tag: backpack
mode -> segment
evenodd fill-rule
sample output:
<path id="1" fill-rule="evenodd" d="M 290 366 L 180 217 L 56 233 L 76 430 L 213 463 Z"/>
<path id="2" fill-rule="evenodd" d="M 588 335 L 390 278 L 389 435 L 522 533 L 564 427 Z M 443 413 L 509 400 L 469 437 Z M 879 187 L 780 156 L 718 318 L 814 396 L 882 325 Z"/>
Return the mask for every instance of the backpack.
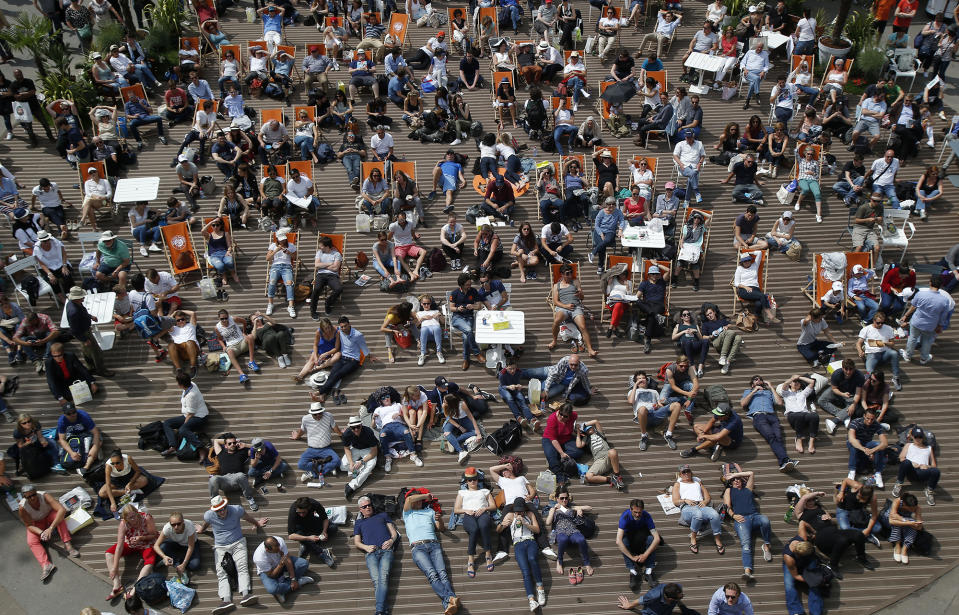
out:
<path id="1" fill-rule="evenodd" d="M 485 215 L 479 205 L 472 205 L 467 208 L 465 213 L 465 217 L 467 221 L 471 224 L 475 224 L 477 217 Z"/>
<path id="2" fill-rule="evenodd" d="M 337 158 L 331 146 L 327 143 L 323 142 L 317 146 L 316 154 L 320 164 L 328 163 L 333 161 Z"/>
<path id="3" fill-rule="evenodd" d="M 501 464 L 509 464 L 514 475 L 514 476 L 518 476 L 522 474 L 524 470 L 524 463 L 521 457 L 510 455 L 500 457 L 499 462 Z"/>
<path id="4" fill-rule="evenodd" d="M 98 462 L 91 467 L 83 476 L 84 480 L 95 492 L 99 490 L 100 487 L 104 485 L 106 481 L 105 474 L 105 462 Z"/>
<path id="5" fill-rule="evenodd" d="M 144 602 L 150 605 L 158 604 L 167 598 L 167 592 L 165 580 L 165 575 L 158 573 L 152 573 L 136 581 L 134 586 L 136 595 Z"/>
<path id="6" fill-rule="evenodd" d="M 441 248 L 435 247 L 430 252 L 427 259 L 427 265 L 430 271 L 434 273 L 445 271 L 448 265 L 447 260 Z"/>
<path id="7" fill-rule="evenodd" d="M 229 551 L 225 551 L 221 560 L 221 568 L 228 578 L 228 581 L 232 592 L 236 592 L 238 589 L 238 573 L 235 561 Z"/>
<path id="8" fill-rule="evenodd" d="M 723 386 L 719 384 L 715 384 L 705 387 L 704 393 L 709 409 L 716 408 L 720 402 L 730 403 L 730 399 L 727 392 Z"/>
<path id="9" fill-rule="evenodd" d="M 409 276 L 405 273 L 403 273 L 400 279 L 385 278 L 381 280 L 379 288 L 381 292 L 394 293 L 399 293 L 401 294 L 407 292 L 410 286 Z"/>
<path id="10" fill-rule="evenodd" d="M 38 278 L 33 275 L 27 275 L 22 280 L 20 285 L 23 292 L 27 294 L 28 301 L 31 306 L 36 306 L 39 294 L 40 286 Z"/>
<path id="11" fill-rule="evenodd" d="M 166 450 L 166 441 L 162 421 L 155 421 L 138 427 L 138 440 L 137 447 L 142 450 L 151 449 L 160 452 Z"/>
<path id="12" fill-rule="evenodd" d="M 181 439 L 176 455 L 177 459 L 181 461 L 195 461 L 199 459 L 199 452 L 196 446 L 192 445 L 185 437 Z"/>
<path id="13" fill-rule="evenodd" d="M 140 309 L 134 315 L 133 322 L 135 327 L 143 339 L 148 339 L 162 332 L 162 327 L 158 319 L 146 309 Z"/>
<path id="14" fill-rule="evenodd" d="M 368 396 L 364 404 L 369 414 L 372 414 L 380 405 L 379 401 L 384 395 L 389 395 L 392 403 L 400 402 L 402 398 L 399 392 L 393 386 L 381 386 Z"/>
<path id="15" fill-rule="evenodd" d="M 522 437 L 522 428 L 517 421 L 511 419 L 500 428 L 487 435 L 484 445 L 493 455 L 500 456 L 515 448 L 521 443 Z"/>
<path id="16" fill-rule="evenodd" d="M 478 121 L 473 121 L 470 126 L 469 132 L 471 137 L 478 139 L 482 137 L 484 133 L 484 129 L 482 123 Z"/>
<path id="17" fill-rule="evenodd" d="M 555 140 L 552 132 L 547 131 L 542 138 L 540 146 L 543 152 L 557 152 Z"/>
<path id="18" fill-rule="evenodd" d="M 671 361 L 665 363 L 661 365 L 657 372 L 656 376 L 657 380 L 665 382 L 666 380 L 666 370 L 675 363 Z"/>
<path id="19" fill-rule="evenodd" d="M 82 465 L 86 459 L 86 454 L 84 438 L 76 435 L 71 435 L 65 438 L 71 449 L 80 455 L 80 460 L 74 460 L 64 447 L 61 450 L 59 461 L 65 470 L 74 470 Z"/>
<path id="20" fill-rule="evenodd" d="M 900 451 L 909 440 L 908 439 L 910 434 L 915 427 L 922 427 L 915 423 L 905 425 L 898 433 L 898 447 Z M 931 431 L 925 428 L 922 428 L 925 434 L 926 444 L 932 448 L 934 454 L 938 457 L 939 453 L 939 449 L 935 434 Z"/>
<path id="21" fill-rule="evenodd" d="M 374 493 L 366 493 L 363 497 L 368 497 L 375 514 L 384 512 L 391 517 L 397 517 L 398 513 L 401 509 L 398 505 L 398 501 L 397 497 Z"/>
<path id="22" fill-rule="evenodd" d="M 38 442 L 35 442 L 21 448 L 20 447 L 19 468 L 29 479 L 34 480 L 41 478 L 49 474 L 51 467 L 50 460 L 43 448 Z"/>
<path id="23" fill-rule="evenodd" d="M 546 111 L 542 103 L 538 101 L 528 100 L 525 106 L 524 110 L 526 114 L 526 119 L 528 124 L 531 129 L 543 129 L 547 118 Z"/>

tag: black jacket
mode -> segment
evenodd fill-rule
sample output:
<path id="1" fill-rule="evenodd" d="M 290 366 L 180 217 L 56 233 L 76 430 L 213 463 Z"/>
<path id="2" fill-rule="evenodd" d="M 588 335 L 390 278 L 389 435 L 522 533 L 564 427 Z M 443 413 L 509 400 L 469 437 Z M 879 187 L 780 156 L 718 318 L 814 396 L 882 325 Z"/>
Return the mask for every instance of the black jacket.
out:
<path id="1" fill-rule="evenodd" d="M 61 368 L 56 362 L 52 356 L 48 356 L 45 361 L 45 366 L 47 382 L 51 392 L 55 399 L 71 399 L 69 387 L 74 381 L 81 380 L 91 384 L 96 380 L 73 352 L 64 351 L 64 359 L 70 374 L 69 378 L 65 377 Z"/>

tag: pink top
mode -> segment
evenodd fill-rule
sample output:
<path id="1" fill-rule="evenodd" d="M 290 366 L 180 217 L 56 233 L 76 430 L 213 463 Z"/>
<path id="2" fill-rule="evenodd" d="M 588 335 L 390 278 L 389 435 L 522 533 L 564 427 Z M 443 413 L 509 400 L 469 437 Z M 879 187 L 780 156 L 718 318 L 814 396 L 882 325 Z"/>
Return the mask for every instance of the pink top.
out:
<path id="1" fill-rule="evenodd" d="M 561 422 L 557 412 L 553 412 L 548 418 L 543 434 L 543 438 L 550 440 L 555 440 L 562 444 L 564 444 L 573 438 L 574 426 L 577 414 L 574 410 L 567 421 Z"/>
<path id="2" fill-rule="evenodd" d="M 723 55 L 730 57 L 734 57 L 738 52 L 737 46 L 738 42 L 738 38 L 734 36 L 727 40 L 725 37 L 720 39 L 721 46 Z"/>

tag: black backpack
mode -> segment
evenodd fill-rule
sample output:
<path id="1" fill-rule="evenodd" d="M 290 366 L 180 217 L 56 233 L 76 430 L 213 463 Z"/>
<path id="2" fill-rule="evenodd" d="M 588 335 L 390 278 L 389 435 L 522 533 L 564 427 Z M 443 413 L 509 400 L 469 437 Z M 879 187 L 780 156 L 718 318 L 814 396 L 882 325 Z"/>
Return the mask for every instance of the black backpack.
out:
<path id="1" fill-rule="evenodd" d="M 500 428 L 487 435 L 484 444 L 487 449 L 494 455 L 501 456 L 514 449 L 521 443 L 522 437 L 522 428 L 516 420 L 510 420 Z"/>
<path id="2" fill-rule="evenodd" d="M 181 461 L 195 461 L 199 459 L 199 451 L 197 447 L 192 444 L 185 438 L 181 438 L 179 446 L 176 452 L 177 459 Z"/>
<path id="3" fill-rule="evenodd" d="M 426 260 L 429 270 L 434 273 L 445 271 L 448 265 L 447 260 L 441 248 L 435 247 L 430 252 Z"/>
<path id="4" fill-rule="evenodd" d="M 367 493 L 362 496 L 370 499 L 370 503 L 374 511 L 375 515 L 384 512 L 392 518 L 396 518 L 401 509 L 398 504 L 398 498 L 395 496 L 391 496 L 375 493 Z"/>
<path id="5" fill-rule="evenodd" d="M 86 459 L 86 454 L 84 438 L 76 435 L 66 436 L 66 440 L 72 450 L 80 454 L 80 459 L 75 461 L 66 449 L 61 449 L 60 459 L 59 460 L 62 467 L 66 470 L 71 471 L 82 466 Z"/>
<path id="6" fill-rule="evenodd" d="M 546 131 L 542 138 L 541 143 L 541 148 L 543 152 L 557 152 L 555 140 L 552 132 Z"/>
<path id="7" fill-rule="evenodd" d="M 134 586 L 136 595 L 144 602 L 150 605 L 155 605 L 165 600 L 168 596 L 165 581 L 165 575 L 158 573 L 152 573 L 136 581 Z"/>
<path id="8" fill-rule="evenodd" d="M 225 551 L 221 560 L 221 568 L 228 577 L 229 584 L 232 592 L 236 592 L 238 589 L 238 572 L 235 561 L 229 551 Z"/>
<path id="9" fill-rule="evenodd" d="M 541 130 L 545 127 L 546 117 L 547 119 L 546 111 L 541 101 L 528 100 L 525 106 L 526 120 L 530 129 Z"/>
<path id="10" fill-rule="evenodd" d="M 19 468 L 29 479 L 34 480 L 41 478 L 50 473 L 51 469 L 51 462 L 46 452 L 38 442 L 34 442 L 19 449 Z"/>
<path id="11" fill-rule="evenodd" d="M 138 441 L 137 445 L 139 449 L 144 450 L 151 449 L 157 452 L 161 452 L 167 449 L 167 445 L 166 438 L 163 429 L 163 425 L 161 421 L 156 421 L 140 426 L 138 432 Z"/>

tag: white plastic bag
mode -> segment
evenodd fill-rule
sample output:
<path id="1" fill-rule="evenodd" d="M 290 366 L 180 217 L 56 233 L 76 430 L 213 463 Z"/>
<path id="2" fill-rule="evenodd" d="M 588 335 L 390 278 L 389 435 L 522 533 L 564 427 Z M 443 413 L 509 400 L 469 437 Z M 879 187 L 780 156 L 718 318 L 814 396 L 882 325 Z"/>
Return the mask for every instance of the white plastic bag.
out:
<path id="1" fill-rule="evenodd" d="M 82 380 L 76 380 L 68 387 L 74 404 L 76 406 L 92 401 L 93 397 L 89 386 L 87 382 Z"/>
<path id="2" fill-rule="evenodd" d="M 203 299 L 217 299 L 217 293 L 215 283 L 212 278 L 204 277 L 197 284 L 200 290 Z"/>
<path id="3" fill-rule="evenodd" d="M 59 497 L 58 500 L 67 510 L 72 512 L 77 509 L 85 509 L 92 506 L 92 498 L 83 486 L 77 486 Z"/>
<path id="4" fill-rule="evenodd" d="M 360 213 L 356 215 L 355 222 L 355 228 L 356 232 L 367 233 L 371 232 L 371 219 L 369 215 L 364 213 Z"/>
<path id="5" fill-rule="evenodd" d="M 32 123 L 33 118 L 32 112 L 28 103 L 20 101 L 12 101 L 13 119 L 21 124 Z"/>

